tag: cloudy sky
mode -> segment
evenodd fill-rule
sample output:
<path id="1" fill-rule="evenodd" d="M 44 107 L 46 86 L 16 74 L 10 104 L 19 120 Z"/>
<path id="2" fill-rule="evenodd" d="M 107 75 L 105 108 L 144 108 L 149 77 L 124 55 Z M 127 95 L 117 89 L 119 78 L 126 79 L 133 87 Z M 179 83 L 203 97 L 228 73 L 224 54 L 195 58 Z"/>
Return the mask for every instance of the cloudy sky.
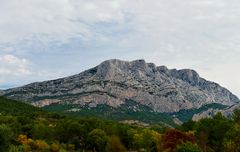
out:
<path id="1" fill-rule="evenodd" d="M 52 79 L 75 74 L 94 66 L 105 60 L 115 58 L 126 60 L 144 59 L 148 62 L 152 62 L 158 65 L 165 65 L 171 68 L 190 68 L 194 69 L 203 77 L 209 80 L 217 82 L 227 88 L 240 97 L 240 0 L 234 0 L 126 0 L 20 0 L 0 0 L 0 89 L 18 86 L 31 82 Z"/>

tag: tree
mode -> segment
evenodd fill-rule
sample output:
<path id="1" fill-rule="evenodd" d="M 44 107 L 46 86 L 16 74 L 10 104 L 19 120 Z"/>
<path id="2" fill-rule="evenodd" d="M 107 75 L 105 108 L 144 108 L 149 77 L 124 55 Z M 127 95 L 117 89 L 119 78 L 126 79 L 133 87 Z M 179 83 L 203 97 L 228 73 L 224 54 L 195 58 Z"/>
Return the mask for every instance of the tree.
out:
<path id="1" fill-rule="evenodd" d="M 152 152 L 157 152 L 161 150 L 161 136 L 158 132 L 148 129 L 144 129 L 142 132 L 142 141 L 143 139 L 142 144 L 145 146 L 143 146 L 147 151 Z"/>
<path id="2" fill-rule="evenodd" d="M 7 151 L 8 148 L 11 142 L 12 139 L 13 141 L 13 133 L 12 131 L 7 125 L 3 124 L 1 125 L 0 126 L 0 151 Z"/>
<path id="3" fill-rule="evenodd" d="M 122 144 L 118 136 L 113 135 L 113 136 L 110 137 L 107 144 L 106 151 L 109 152 L 126 152 L 126 150 L 124 146 Z"/>
<path id="4" fill-rule="evenodd" d="M 201 150 L 198 146 L 197 144 L 194 144 L 190 142 L 188 142 L 178 145 L 177 146 L 174 150 L 174 152 L 201 152 Z"/>
<path id="5" fill-rule="evenodd" d="M 233 118 L 234 122 L 238 123 L 239 125 L 240 123 L 240 109 L 236 109 L 233 114 Z"/>
<path id="6" fill-rule="evenodd" d="M 51 152 L 59 152 L 61 147 L 60 147 L 59 143 L 52 143 L 51 146 L 50 150 L 51 148 Z"/>
<path id="7" fill-rule="evenodd" d="M 47 151 L 51 148 L 50 147 L 44 140 L 36 140 L 35 143 L 36 149 L 39 151 Z"/>
<path id="8" fill-rule="evenodd" d="M 194 128 L 195 124 L 197 123 L 191 120 L 188 121 L 182 124 L 179 128 L 181 131 L 189 131 L 194 130 Z"/>
<path id="9" fill-rule="evenodd" d="M 134 147 L 133 139 L 135 134 L 136 134 L 136 130 L 135 130 L 130 127 L 126 125 L 120 125 L 116 126 L 116 132 L 119 137 L 121 141 L 125 146 L 128 149 L 130 149 Z"/>
<path id="10" fill-rule="evenodd" d="M 83 139 L 86 139 L 88 133 L 85 128 L 85 126 L 81 124 L 77 121 L 74 119 L 63 119 L 59 121 L 54 129 L 55 134 L 54 137 L 61 143 L 67 143 L 75 145 L 75 148 L 81 148 L 84 146 Z"/>
<path id="11" fill-rule="evenodd" d="M 204 151 L 209 151 L 209 147 L 210 147 L 215 151 L 221 151 L 223 148 L 223 142 L 226 132 L 230 129 L 231 125 L 231 124 L 230 120 L 224 117 L 221 113 L 217 113 L 212 119 L 208 118 L 200 120 L 196 125 L 196 135 L 198 138 L 199 139 L 198 142 L 202 149 L 204 149 Z"/>
<path id="12" fill-rule="evenodd" d="M 238 123 L 234 124 L 230 130 L 226 133 L 224 141 L 224 151 L 227 152 L 239 152 L 240 150 L 240 145 L 239 147 L 240 141 L 240 124 L 236 124 Z"/>
<path id="13" fill-rule="evenodd" d="M 172 151 L 178 146 L 176 145 L 182 144 L 188 142 L 195 143 L 195 139 L 194 135 L 189 133 L 189 134 L 173 129 L 172 129 L 168 131 L 164 134 L 163 139 L 163 149 L 164 149 L 171 152 Z"/>
<path id="14" fill-rule="evenodd" d="M 32 132 L 33 139 L 50 139 L 51 137 L 51 128 L 44 124 L 40 122 L 41 123 L 38 123 L 34 124 L 33 128 L 31 132 Z"/>
<path id="15" fill-rule="evenodd" d="M 21 146 L 11 145 L 10 144 L 8 152 L 25 152 L 24 146 L 20 145 Z"/>
<path id="16" fill-rule="evenodd" d="M 105 150 L 107 143 L 108 139 L 106 134 L 103 130 L 99 129 L 95 129 L 93 130 L 88 134 L 88 138 L 87 142 L 88 144 L 88 148 L 93 150 L 95 152 L 105 152 Z"/>

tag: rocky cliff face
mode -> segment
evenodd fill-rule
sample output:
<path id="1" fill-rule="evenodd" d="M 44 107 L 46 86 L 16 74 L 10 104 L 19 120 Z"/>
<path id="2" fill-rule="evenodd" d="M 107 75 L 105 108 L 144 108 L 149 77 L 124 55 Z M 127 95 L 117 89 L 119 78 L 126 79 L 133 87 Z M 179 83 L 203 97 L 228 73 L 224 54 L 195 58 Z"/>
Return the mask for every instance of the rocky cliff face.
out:
<path id="1" fill-rule="evenodd" d="M 220 112 L 223 116 L 228 117 L 232 116 L 234 112 L 234 110 L 239 109 L 240 109 L 240 104 L 236 104 L 231 106 L 230 106 L 224 109 L 215 109 L 211 108 L 201 113 L 194 114 L 192 118 L 193 121 L 197 121 L 203 118 L 210 118 L 214 116 L 215 115 Z"/>
<path id="2" fill-rule="evenodd" d="M 15 99 L 26 101 L 41 107 L 54 103 L 65 104 L 77 104 L 91 107 L 95 107 L 100 104 L 105 104 L 113 107 L 117 107 L 124 103 L 127 100 L 132 100 L 149 107 L 156 112 L 176 112 L 182 109 L 198 108 L 205 104 L 216 103 L 227 105 L 232 105 L 239 103 L 239 99 L 228 90 L 213 82 L 208 81 L 200 77 L 199 76 L 196 71 L 188 69 L 179 70 L 173 69 L 169 69 L 164 66 L 157 66 L 152 63 L 147 63 L 143 60 L 137 60 L 130 62 L 118 60 L 114 59 L 115 60 L 108 60 L 93 68 L 85 71 L 79 74 L 68 77 L 50 81 L 33 83 L 22 87 L 6 90 L 4 91 L 4 95 Z"/>

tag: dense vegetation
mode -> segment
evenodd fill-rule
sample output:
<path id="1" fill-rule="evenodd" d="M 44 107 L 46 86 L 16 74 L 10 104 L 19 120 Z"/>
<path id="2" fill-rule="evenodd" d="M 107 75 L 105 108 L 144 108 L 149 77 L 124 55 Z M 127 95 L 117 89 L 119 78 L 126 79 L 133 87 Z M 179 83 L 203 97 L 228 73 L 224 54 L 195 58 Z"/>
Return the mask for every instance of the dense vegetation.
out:
<path id="1" fill-rule="evenodd" d="M 239 142 L 240 144 L 240 110 L 234 112 L 233 119 L 223 117 L 220 113 L 212 118 L 203 119 L 197 122 L 189 121 L 180 126 L 175 129 L 169 128 L 165 128 L 159 125 L 144 127 L 136 125 L 129 125 L 106 120 L 91 118 L 82 118 L 66 116 L 54 113 L 43 112 L 43 111 L 24 104 L 19 105 L 14 101 L 3 98 L 0 98 L 1 110 L 5 108 L 5 112 L 0 115 L 0 151 L 4 152 L 66 152 L 64 151 L 73 152 L 77 151 L 112 152 L 139 151 L 154 152 L 195 152 L 222 152 L 240 152 Z M 10 111 L 6 109 L 17 109 L 16 110 L 18 114 L 14 114 L 14 110 Z M 8 108 L 6 108 L 4 102 L 9 102 Z"/>
<path id="2" fill-rule="evenodd" d="M 42 112 L 42 110 L 40 109 L 27 104 L 22 103 L 22 102 L 17 101 L 8 99 L 5 98 L 0 96 L 0 115 L 8 115 L 6 114 L 15 115 L 32 114 L 38 112 Z"/>
<path id="3" fill-rule="evenodd" d="M 67 105 L 59 104 L 53 104 L 49 106 L 44 107 L 45 110 L 52 112 L 59 112 L 73 116 L 90 117 L 94 117 L 102 119 L 108 119 L 116 121 L 129 120 L 139 120 L 139 121 L 151 124 L 159 124 L 157 123 L 166 124 L 172 126 L 176 126 L 176 125 L 173 121 L 172 117 L 170 114 L 153 112 L 153 110 L 152 109 L 148 107 L 131 100 L 128 100 L 118 108 L 114 108 L 107 105 L 98 105 L 95 107 L 90 108 L 81 106 L 82 105 L 65 104 Z"/>
<path id="4" fill-rule="evenodd" d="M 216 103 L 210 103 L 212 104 L 208 104 L 203 106 L 198 109 L 193 109 L 181 110 L 178 112 L 173 113 L 169 113 L 169 115 L 172 115 L 177 118 L 183 122 L 186 122 L 192 118 L 194 114 L 197 114 L 205 111 L 211 108 L 214 109 L 223 109 L 227 107 L 228 106 Z"/>
<path id="5" fill-rule="evenodd" d="M 176 127 L 177 125 L 173 120 L 173 118 L 178 118 L 181 122 L 186 122 L 192 118 L 194 114 L 197 114 L 202 112 L 205 111 L 210 108 L 215 109 L 223 109 L 227 107 L 227 106 L 216 103 L 208 104 L 203 106 L 198 109 L 194 109 L 180 110 L 179 112 L 167 113 L 163 113 L 155 112 L 150 108 L 144 105 L 142 105 L 136 102 L 131 100 L 126 100 L 125 103 L 120 106 L 116 108 L 111 107 L 107 105 L 98 105 L 95 107 L 89 108 L 88 106 L 84 106 L 77 104 L 54 104 L 47 106 L 44 107 L 45 110 L 52 112 L 58 112 L 73 116 L 89 117 L 93 117 L 113 120 L 116 121 L 120 121 L 128 119 L 134 120 L 138 120 L 149 124 L 164 124 L 169 126 Z"/>

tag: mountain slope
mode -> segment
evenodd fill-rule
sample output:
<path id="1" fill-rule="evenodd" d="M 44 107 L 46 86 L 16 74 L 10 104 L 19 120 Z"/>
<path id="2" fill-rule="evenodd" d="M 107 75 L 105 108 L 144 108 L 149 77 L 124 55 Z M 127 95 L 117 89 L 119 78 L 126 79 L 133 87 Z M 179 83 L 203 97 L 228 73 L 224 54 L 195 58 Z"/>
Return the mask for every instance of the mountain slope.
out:
<path id="1" fill-rule="evenodd" d="M 228 90 L 213 82 L 207 81 L 199 76 L 195 71 L 188 69 L 179 70 L 173 69 L 168 69 L 162 65 L 158 67 L 151 63 L 147 63 L 143 60 L 138 60 L 129 62 L 118 60 L 109 60 L 102 63 L 96 67 L 76 75 L 60 79 L 30 84 L 22 87 L 6 90 L 4 95 L 14 99 L 26 101 L 38 106 L 42 106 L 49 105 L 53 103 L 68 104 L 74 104 L 87 105 L 90 107 L 95 107 L 100 104 L 106 104 L 113 107 L 117 107 L 124 103 L 126 99 L 130 99 L 139 103 L 147 106 L 157 112 L 176 112 L 183 109 L 199 108 L 205 104 L 216 103 L 227 105 L 232 105 L 239 102 L 239 99 Z"/>
<path id="2" fill-rule="evenodd" d="M 42 110 L 38 108 L 21 102 L 5 98 L 0 96 L 0 115 L 22 115 L 26 114 L 29 115 L 36 112 L 41 112 Z"/>
<path id="3" fill-rule="evenodd" d="M 130 62 L 118 60 L 114 59 L 115 60 L 108 60 L 93 68 L 85 71 L 79 74 L 64 78 L 49 81 L 33 83 L 22 87 L 6 90 L 4 91 L 4 95 L 11 98 L 25 101 L 37 106 L 43 107 L 54 103 L 63 104 L 72 104 L 91 107 L 95 107 L 102 104 L 117 108 L 127 100 L 131 100 L 148 107 L 157 112 L 165 112 L 169 113 L 187 109 L 198 108 L 207 104 L 216 103 L 230 106 L 239 103 L 239 99 L 229 91 L 216 83 L 208 81 L 200 77 L 194 70 L 186 69 L 181 70 L 169 69 L 164 66 L 157 66 L 152 63 L 147 63 L 143 60 L 137 60 Z"/>

